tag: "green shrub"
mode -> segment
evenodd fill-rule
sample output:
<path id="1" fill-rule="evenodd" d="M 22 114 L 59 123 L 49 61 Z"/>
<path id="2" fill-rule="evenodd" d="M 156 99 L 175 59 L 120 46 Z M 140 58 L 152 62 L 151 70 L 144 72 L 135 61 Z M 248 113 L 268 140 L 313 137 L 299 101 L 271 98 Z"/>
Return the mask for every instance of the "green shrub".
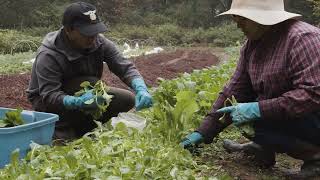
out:
<path id="1" fill-rule="evenodd" d="M 182 44 L 182 42 L 181 40 L 184 35 L 184 31 L 186 30 L 176 25 L 170 24 L 166 24 L 164 25 L 152 26 L 153 32 L 151 37 L 153 38 L 158 45 L 165 46 L 163 45 L 170 46 L 174 46 Z"/>
<path id="2" fill-rule="evenodd" d="M 230 46 L 234 46 L 238 44 L 237 42 L 241 42 L 244 40 L 244 36 L 242 32 L 234 25 L 236 24 L 223 24 L 222 26 L 218 27 L 212 27 L 208 29 L 199 28 L 192 31 L 188 31 L 183 39 L 183 43 L 186 44 L 196 44 L 200 43 L 211 44 L 215 46 L 226 47 Z"/>
<path id="3" fill-rule="evenodd" d="M 311 2 L 311 4 L 313 11 L 313 20 L 315 24 L 316 22 L 319 27 L 320 20 L 319 22 L 320 13 L 320 1 L 318 0 L 307 0 L 310 4 Z"/>
<path id="4" fill-rule="evenodd" d="M 152 30 L 151 29 L 144 26 L 128 25 L 116 25 L 118 26 L 110 27 L 110 31 L 106 33 L 106 36 L 109 37 L 117 39 L 123 39 L 121 38 L 132 39 L 148 39 L 151 35 Z"/>
<path id="5" fill-rule="evenodd" d="M 173 24 L 175 23 L 173 19 L 169 17 L 162 14 L 156 13 L 148 13 L 148 15 L 147 13 L 145 17 L 144 15 L 144 18 L 145 22 L 148 22 L 147 26 L 148 25 L 160 25 L 169 23 L 173 23 Z"/>
<path id="6" fill-rule="evenodd" d="M 184 37 L 182 38 L 183 44 L 188 44 L 190 45 L 202 43 L 208 43 L 208 39 L 206 35 L 207 33 L 205 29 L 203 28 L 197 28 L 199 29 L 190 30 L 186 32 Z"/>
<path id="7" fill-rule="evenodd" d="M 230 23 L 232 24 L 225 24 L 221 26 L 213 28 L 209 28 L 211 29 L 208 31 L 210 37 L 214 37 L 214 39 L 211 39 L 210 42 L 217 46 L 222 46 L 224 47 L 237 45 L 238 43 L 243 41 L 245 37 L 244 36 L 240 29 L 238 29 L 234 23 Z"/>
<path id="8" fill-rule="evenodd" d="M 237 42 L 241 42 L 244 40 L 244 36 L 242 32 L 238 29 L 234 23 L 230 23 L 228 24 L 224 24 L 218 27 L 212 27 L 207 29 L 201 28 L 195 29 L 187 28 L 183 28 L 179 26 L 173 24 L 155 25 L 145 26 L 123 25 L 118 25 L 113 28 L 110 28 L 110 32 L 107 33 L 107 37 L 113 39 L 117 39 L 117 43 L 121 39 L 129 40 L 146 39 L 152 39 L 156 45 L 167 46 L 184 46 L 191 45 L 204 44 L 224 47 L 237 45 Z M 123 45 L 123 42 L 119 43 Z"/>
<path id="9" fill-rule="evenodd" d="M 126 12 L 122 15 L 124 16 L 121 21 L 122 24 L 135 25 L 135 26 L 139 25 L 142 26 L 146 24 L 146 21 L 144 19 L 138 12 L 134 11 L 128 11 L 130 12 Z"/>
<path id="10" fill-rule="evenodd" d="M 19 52 L 34 51 L 38 48 L 41 42 L 42 37 L 35 37 L 24 34 L 21 32 L 14 30 L 0 30 L 0 54 L 6 54 Z"/>
<path id="11" fill-rule="evenodd" d="M 22 33 L 29 36 L 38 37 L 44 37 L 47 33 L 58 30 L 59 28 L 54 27 L 52 26 L 53 27 L 47 26 L 49 27 L 38 27 L 26 28 L 22 30 Z"/>
<path id="12" fill-rule="evenodd" d="M 121 45 L 125 42 L 139 42 L 139 44 L 144 43 L 143 45 L 153 46 L 157 45 L 162 46 L 195 46 L 199 44 L 204 45 L 211 45 L 224 47 L 237 45 L 237 42 L 243 42 L 244 36 L 240 30 L 232 23 L 222 25 L 218 27 L 212 27 L 207 29 L 203 28 L 184 28 L 177 25 L 167 23 L 169 24 L 141 26 L 121 24 L 109 27 L 109 32 L 105 33 L 105 35 L 117 44 Z M 41 27 L 37 28 L 29 28 L 22 31 L 10 30 L 0 30 L 0 54 L 5 54 L 30 51 L 35 51 L 41 43 L 42 39 L 48 32 L 56 30 L 51 27 Z"/>

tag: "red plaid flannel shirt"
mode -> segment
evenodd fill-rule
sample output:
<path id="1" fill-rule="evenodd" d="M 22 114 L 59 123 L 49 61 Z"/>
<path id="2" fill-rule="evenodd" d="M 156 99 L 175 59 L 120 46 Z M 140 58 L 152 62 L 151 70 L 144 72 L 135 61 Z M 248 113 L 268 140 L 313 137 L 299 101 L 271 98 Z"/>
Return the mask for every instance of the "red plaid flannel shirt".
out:
<path id="1" fill-rule="evenodd" d="M 284 22 L 276 25 L 266 34 L 260 40 L 254 41 L 248 40 L 242 48 L 237 67 L 231 79 L 220 94 L 211 111 L 205 118 L 203 122 L 197 131 L 204 135 L 206 143 L 210 143 L 216 135 L 226 127 L 231 124 L 230 116 L 226 122 L 221 124 L 218 120 L 221 115 L 215 111 L 223 106 L 225 99 L 234 95 L 238 102 L 251 102 L 258 101 L 261 114 L 263 120 L 284 121 L 300 117 L 306 114 L 320 110 L 320 29 L 301 21 L 293 20 L 288 20 Z"/>

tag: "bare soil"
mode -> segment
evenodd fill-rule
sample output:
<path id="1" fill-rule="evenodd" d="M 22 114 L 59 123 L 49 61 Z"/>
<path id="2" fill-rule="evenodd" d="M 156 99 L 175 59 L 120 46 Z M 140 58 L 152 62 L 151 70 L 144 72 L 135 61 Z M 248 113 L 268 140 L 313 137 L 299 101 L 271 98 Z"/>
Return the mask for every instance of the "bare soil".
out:
<path id="1" fill-rule="evenodd" d="M 195 69 L 202 69 L 209 66 L 215 65 L 222 61 L 226 60 L 227 57 L 223 50 L 218 48 L 213 49 L 203 48 L 194 48 L 190 49 L 179 49 L 169 52 L 138 57 L 131 60 L 136 64 L 136 65 L 148 85 L 153 87 L 157 86 L 157 78 L 171 79 L 176 77 L 183 72 L 191 72 Z M 212 164 L 213 170 L 208 172 L 208 174 L 203 174 L 203 176 L 217 175 L 216 172 L 223 172 L 229 175 L 235 179 L 247 180 L 264 179 L 289 179 L 284 177 L 285 171 L 291 169 L 298 172 L 300 164 L 302 163 L 286 156 L 281 155 L 277 157 L 279 161 L 273 169 L 260 169 L 253 164 L 249 158 L 245 157 L 241 154 L 229 154 L 223 151 L 215 152 L 214 153 L 212 148 L 212 154 L 208 154 L 199 160 Z M 30 78 L 30 73 L 25 74 L 5 75 L 0 75 L 0 107 L 16 108 L 20 107 L 24 109 L 31 110 L 32 108 L 26 97 L 26 91 Z M 124 88 L 128 89 L 129 88 L 114 75 L 112 75 L 106 67 L 102 79 L 110 86 Z"/>
<path id="2" fill-rule="evenodd" d="M 187 72 L 191 72 L 195 69 L 200 69 L 214 65 L 216 65 L 219 61 L 218 57 L 213 54 L 209 49 L 180 49 L 175 51 L 149 55 L 145 56 L 140 56 L 132 59 L 138 69 L 144 78 L 147 85 L 150 86 L 157 86 L 157 78 L 160 77 L 166 79 L 171 79 L 177 77 L 180 73 Z M 31 105 L 28 101 L 26 95 L 26 91 L 30 78 L 30 73 L 25 74 L 0 75 L 0 107 L 16 108 L 20 107 L 24 109 L 30 110 L 32 109 Z M 109 71 L 106 65 L 102 79 L 110 86 L 124 88 L 129 89 L 120 79 Z"/>

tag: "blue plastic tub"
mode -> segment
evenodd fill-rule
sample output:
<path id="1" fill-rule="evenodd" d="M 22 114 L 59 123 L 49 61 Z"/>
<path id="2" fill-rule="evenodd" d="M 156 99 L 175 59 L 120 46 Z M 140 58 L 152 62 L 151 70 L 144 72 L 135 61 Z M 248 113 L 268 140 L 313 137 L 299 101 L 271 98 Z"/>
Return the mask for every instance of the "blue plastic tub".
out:
<path id="1" fill-rule="evenodd" d="M 40 144 L 51 144 L 55 125 L 55 122 L 59 119 L 58 115 L 54 114 L 32 111 L 28 111 L 24 110 L 22 113 L 22 119 L 24 120 L 25 124 L 18 126 L 6 128 L 0 128 L 0 169 L 10 162 L 11 152 L 18 148 L 20 153 L 20 158 L 24 158 L 30 149 L 30 143 L 33 142 Z M 6 112 L 10 110 L 14 110 L 16 109 L 2 108 L 0 106 L 0 119 L 4 118 Z"/>

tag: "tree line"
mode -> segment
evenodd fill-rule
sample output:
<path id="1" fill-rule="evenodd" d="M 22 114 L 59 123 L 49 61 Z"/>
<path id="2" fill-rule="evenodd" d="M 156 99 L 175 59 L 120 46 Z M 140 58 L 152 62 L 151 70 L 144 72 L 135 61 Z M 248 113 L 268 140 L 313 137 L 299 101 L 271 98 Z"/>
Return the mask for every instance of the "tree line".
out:
<path id="1" fill-rule="evenodd" d="M 232 0 L 83 0 L 96 5 L 104 22 L 111 25 L 119 23 L 133 25 L 143 25 L 145 26 L 170 23 L 189 28 L 201 27 L 206 28 L 218 25 L 229 18 L 223 17 L 216 18 L 216 15 L 226 10 L 230 7 Z M 11 0 L 0 3 L 1 12 L 0 10 L 0 28 L 11 28 L 48 27 L 59 27 L 61 24 L 61 16 L 65 7 L 70 3 L 76 1 L 70 0 Z M 311 23 L 317 23 L 320 15 L 320 4 L 319 0 L 285 0 L 286 9 L 290 11 L 302 14 L 305 20 Z"/>

